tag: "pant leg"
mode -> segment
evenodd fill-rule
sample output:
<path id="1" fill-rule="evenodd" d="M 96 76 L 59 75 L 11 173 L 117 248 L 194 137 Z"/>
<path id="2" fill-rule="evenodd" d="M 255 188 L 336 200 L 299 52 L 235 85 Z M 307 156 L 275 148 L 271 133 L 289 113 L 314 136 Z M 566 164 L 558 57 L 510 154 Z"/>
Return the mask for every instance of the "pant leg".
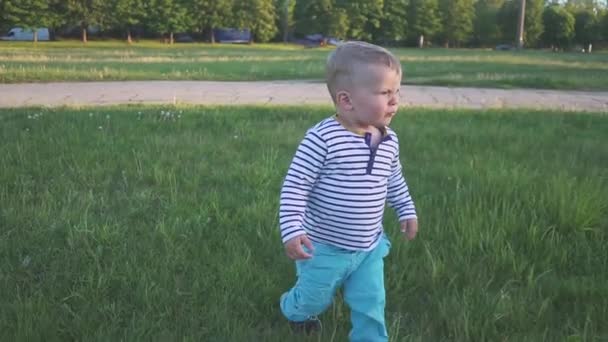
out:
<path id="1" fill-rule="evenodd" d="M 306 320 L 311 316 L 315 316 L 320 314 L 327 309 L 332 302 L 337 289 L 343 284 L 344 278 L 350 265 L 350 255 L 345 253 L 340 253 L 338 249 L 328 245 L 317 243 L 312 243 L 315 248 L 312 259 L 296 261 L 298 279 L 294 287 L 282 295 L 280 302 L 281 311 L 288 320 L 297 322 Z"/>
<path id="2" fill-rule="evenodd" d="M 375 249 L 368 253 L 360 264 L 346 279 L 344 285 L 344 298 L 351 310 L 351 317 L 352 329 L 349 336 L 351 342 L 363 341 L 368 342 L 388 341 L 388 335 L 385 322 L 385 311 L 384 265 L 383 258 L 388 254 L 390 247 L 390 243 L 384 235 Z"/>

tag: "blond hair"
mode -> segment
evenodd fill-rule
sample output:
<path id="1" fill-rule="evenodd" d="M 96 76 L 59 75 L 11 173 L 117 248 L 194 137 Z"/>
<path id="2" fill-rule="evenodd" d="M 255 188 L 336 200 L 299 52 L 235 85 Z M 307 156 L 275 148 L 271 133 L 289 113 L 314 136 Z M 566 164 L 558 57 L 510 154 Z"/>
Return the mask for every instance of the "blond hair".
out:
<path id="1" fill-rule="evenodd" d="M 326 83 L 333 101 L 336 102 L 336 95 L 338 91 L 347 86 L 351 86 L 353 76 L 361 65 L 376 65 L 385 66 L 401 74 L 402 71 L 399 59 L 386 49 L 376 45 L 359 41 L 351 41 L 339 45 L 328 57 L 326 67 Z"/>

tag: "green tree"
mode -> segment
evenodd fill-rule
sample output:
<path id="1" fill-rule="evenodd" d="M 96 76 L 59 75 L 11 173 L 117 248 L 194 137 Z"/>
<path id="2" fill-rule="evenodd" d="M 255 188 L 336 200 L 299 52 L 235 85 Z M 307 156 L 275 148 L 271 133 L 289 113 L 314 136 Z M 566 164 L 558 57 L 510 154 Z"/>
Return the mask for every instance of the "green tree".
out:
<path id="1" fill-rule="evenodd" d="M 330 30 L 330 24 L 336 25 L 335 28 L 339 29 L 341 26 L 344 30 L 344 35 L 337 34 L 338 37 L 345 38 L 348 25 L 347 27 L 343 25 L 348 23 L 348 16 L 345 11 L 334 11 L 334 5 L 332 0 L 301 0 L 296 2 L 294 10 L 295 22 L 295 32 L 299 35 L 304 35 L 314 33 L 320 33 L 327 34 Z M 337 18 L 338 23 L 333 23 L 331 22 Z"/>
<path id="2" fill-rule="evenodd" d="M 214 29 L 228 26 L 227 18 L 231 15 L 231 1 L 227 0 L 194 0 L 190 3 L 191 9 L 191 13 L 195 26 L 201 31 L 208 33 L 212 43 L 215 43 L 215 38 Z"/>
<path id="3" fill-rule="evenodd" d="M 144 0 L 113 0 L 112 7 L 112 26 L 124 30 L 127 36 L 127 41 L 130 45 L 132 42 L 132 37 L 131 32 L 134 27 L 141 24 L 145 21 L 146 13 Z"/>
<path id="4" fill-rule="evenodd" d="M 469 40 L 473 31 L 473 21 L 475 16 L 473 0 L 442 0 L 440 3 L 440 10 L 443 23 L 443 29 L 442 36 L 446 46 L 454 45 L 459 46 L 460 44 Z"/>
<path id="5" fill-rule="evenodd" d="M 432 41 L 435 37 L 442 29 L 441 19 L 439 13 L 439 7 L 438 0 L 410 0 L 408 8 L 409 10 L 408 22 L 409 26 L 409 32 L 412 36 L 413 39 L 417 39 L 422 35 L 426 41 Z"/>
<path id="6" fill-rule="evenodd" d="M 346 8 L 339 7 L 335 7 L 328 15 L 326 20 L 328 24 L 326 29 L 322 31 L 325 35 L 338 38 L 345 39 L 349 37 L 350 20 L 350 16 Z"/>
<path id="7" fill-rule="evenodd" d="M 347 13 L 349 14 L 349 20 L 350 24 L 348 34 L 350 38 L 369 41 L 373 39 L 372 35 L 374 31 L 377 31 L 380 26 L 383 15 L 383 0 L 349 0 L 351 1 L 346 1 L 338 7 L 345 8 Z"/>
<path id="8" fill-rule="evenodd" d="M 295 24 L 295 19 L 294 15 L 295 11 L 296 0 L 275 0 L 275 7 L 278 13 L 276 23 L 277 28 L 279 28 L 279 32 L 281 36 L 282 42 L 287 42 L 290 34 L 294 28 Z"/>
<path id="9" fill-rule="evenodd" d="M 6 12 L 5 7 L 5 0 L 0 0 L 0 34 L 4 33 L 7 23 L 5 17 Z"/>
<path id="10" fill-rule="evenodd" d="M 235 1 L 232 9 L 233 13 L 233 23 L 235 27 L 243 29 L 250 29 L 255 39 L 262 42 L 266 42 L 273 38 L 277 32 L 277 28 L 275 23 L 276 13 L 275 5 L 273 0 L 251 0 L 247 1 Z"/>
<path id="11" fill-rule="evenodd" d="M 369 40 L 373 38 L 374 32 L 377 32 L 382 18 L 382 6 L 378 7 L 380 2 L 376 0 L 369 3 L 363 0 L 358 0 L 350 2 L 346 0 L 303 0 L 297 1 L 294 12 L 296 21 L 295 32 L 299 35 L 304 35 L 314 33 L 320 33 L 325 35 L 344 39 L 349 38 Z"/>
<path id="12" fill-rule="evenodd" d="M 543 15 L 543 20 L 545 28 L 542 39 L 553 47 L 563 47 L 569 44 L 574 36 L 575 32 L 575 17 L 563 7 L 558 5 L 552 5 L 545 8 Z"/>
<path id="13" fill-rule="evenodd" d="M 48 27 L 56 22 L 56 17 L 49 7 L 49 1 L 45 0 L 25 0 L 13 1 L 5 0 L 0 5 L 2 8 L 3 19 L 12 26 L 18 26 L 27 29 L 32 30 L 34 34 L 33 39 L 34 43 L 38 41 L 38 29 L 44 27 Z"/>
<path id="14" fill-rule="evenodd" d="M 574 13 L 575 23 L 575 31 L 574 40 L 578 43 L 583 44 L 585 47 L 589 44 L 593 44 L 601 39 L 601 33 L 600 18 L 595 10 L 588 9 L 584 8 L 578 10 Z"/>
<path id="15" fill-rule="evenodd" d="M 599 14 L 600 20 L 600 40 L 606 42 L 608 42 L 608 9 L 603 9 L 605 10 L 600 11 L 600 16 Z"/>
<path id="16" fill-rule="evenodd" d="M 254 36 L 259 42 L 269 42 L 278 32 L 278 28 L 276 25 L 277 14 L 274 0 L 251 0 L 254 4 L 254 15 L 253 15 L 251 28 Z"/>
<path id="17" fill-rule="evenodd" d="M 539 44 L 543 30 L 543 20 L 542 20 L 544 5 L 544 0 L 526 0 L 525 20 L 524 31 L 524 43 L 529 46 L 535 46 Z M 521 0 L 507 0 L 500 9 L 497 20 L 500 26 L 502 38 L 508 41 L 515 41 L 518 28 L 518 22 Z"/>
<path id="18" fill-rule="evenodd" d="M 500 29 L 496 23 L 498 13 L 504 2 L 504 0 L 478 0 L 475 6 L 475 12 L 476 14 L 473 26 L 473 40 L 478 45 L 493 45 L 499 43 L 501 39 Z"/>
<path id="19" fill-rule="evenodd" d="M 602 8 L 601 1 L 595 0 L 567 0 L 566 2 L 566 6 L 570 11 L 570 8 L 579 9 L 598 10 L 601 6 Z M 605 0 L 603 4 L 606 4 Z"/>
<path id="20" fill-rule="evenodd" d="M 164 36 L 167 34 L 169 35 L 168 44 L 174 44 L 174 33 L 187 30 L 192 27 L 192 19 L 188 14 L 188 9 L 182 1 L 174 0 L 151 0 L 147 2 L 148 23 L 148 27 L 153 31 Z"/>
<path id="21" fill-rule="evenodd" d="M 374 40 L 387 41 L 401 41 L 406 40 L 408 24 L 407 20 L 408 10 L 408 0 L 384 0 L 383 8 L 382 12 L 383 14 L 379 27 L 374 34 Z"/>
<path id="22" fill-rule="evenodd" d="M 91 25 L 103 26 L 105 18 L 110 15 L 108 4 L 102 0 L 66 0 L 65 4 L 67 8 L 67 22 L 78 24 L 82 33 L 82 42 L 86 44 L 88 40 L 87 35 L 87 30 Z"/>

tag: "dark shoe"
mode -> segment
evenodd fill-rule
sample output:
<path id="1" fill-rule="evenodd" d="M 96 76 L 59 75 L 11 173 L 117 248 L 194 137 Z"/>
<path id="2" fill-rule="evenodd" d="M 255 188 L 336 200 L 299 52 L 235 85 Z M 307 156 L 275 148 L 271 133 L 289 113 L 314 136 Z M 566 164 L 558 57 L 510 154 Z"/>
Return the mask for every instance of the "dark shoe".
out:
<path id="1" fill-rule="evenodd" d="M 315 316 L 311 316 L 308 320 L 300 322 L 289 321 L 290 327 L 293 333 L 300 334 L 310 335 L 313 333 L 319 333 L 322 329 L 322 325 L 320 320 Z"/>

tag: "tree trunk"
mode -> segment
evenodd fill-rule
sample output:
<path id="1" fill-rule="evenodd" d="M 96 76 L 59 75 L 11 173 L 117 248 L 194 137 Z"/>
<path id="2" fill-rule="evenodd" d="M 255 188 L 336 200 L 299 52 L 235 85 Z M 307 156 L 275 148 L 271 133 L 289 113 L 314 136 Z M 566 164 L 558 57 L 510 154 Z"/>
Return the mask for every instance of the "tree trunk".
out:
<path id="1" fill-rule="evenodd" d="M 88 42 L 87 37 L 87 29 L 85 25 L 83 25 L 82 28 L 82 41 L 83 43 L 87 43 Z"/>
<path id="2" fill-rule="evenodd" d="M 215 28 L 211 27 L 210 32 L 210 38 L 211 44 L 215 44 L 215 34 L 214 29 Z"/>
<path id="3" fill-rule="evenodd" d="M 132 39 L 131 30 L 129 29 L 127 29 L 127 41 L 130 46 L 132 43 Z"/>
<path id="4" fill-rule="evenodd" d="M 38 30 L 36 29 L 34 29 L 33 34 L 33 42 L 36 43 L 38 42 Z"/>
<path id="5" fill-rule="evenodd" d="M 169 42 L 172 46 L 174 43 L 174 33 L 172 32 L 170 32 L 170 37 Z"/>
<path id="6" fill-rule="evenodd" d="M 289 26 L 289 0 L 286 0 L 284 5 L 285 9 L 284 13 L 282 14 L 284 15 L 283 20 L 283 42 L 286 43 L 288 42 Z"/>
<path id="7" fill-rule="evenodd" d="M 521 0 L 519 18 L 518 22 L 517 39 L 517 47 L 518 49 L 522 49 L 524 45 L 525 16 L 526 2 L 525 0 Z"/>
<path id="8" fill-rule="evenodd" d="M 284 20 L 282 27 L 283 31 L 283 42 L 286 43 L 288 42 L 289 30 L 289 25 L 287 16 Z M 285 15 L 287 15 L 286 13 Z"/>

